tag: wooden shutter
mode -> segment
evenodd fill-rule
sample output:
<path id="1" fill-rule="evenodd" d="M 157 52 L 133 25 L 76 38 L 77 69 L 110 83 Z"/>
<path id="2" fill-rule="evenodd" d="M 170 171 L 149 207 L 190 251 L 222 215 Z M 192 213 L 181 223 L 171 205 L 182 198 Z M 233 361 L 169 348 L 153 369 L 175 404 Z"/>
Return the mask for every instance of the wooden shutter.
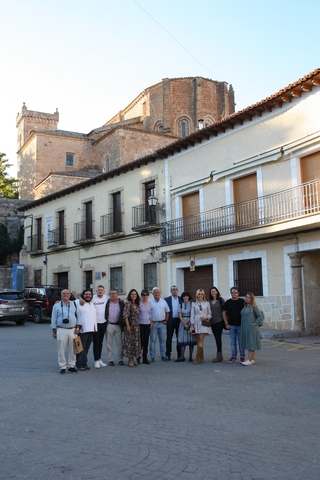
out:
<path id="1" fill-rule="evenodd" d="M 191 194 L 182 197 L 182 211 L 184 219 L 183 222 L 183 233 L 185 239 L 192 239 L 194 236 L 199 234 L 200 224 L 198 215 L 200 212 L 199 195 L 198 191 Z"/>
<path id="2" fill-rule="evenodd" d="M 305 157 L 301 158 L 300 162 L 301 168 L 301 179 L 302 183 L 308 182 L 313 180 L 320 179 L 320 152 L 316 152 L 316 153 L 309 155 Z"/>
<path id="3" fill-rule="evenodd" d="M 234 203 L 238 204 L 242 202 L 248 202 L 240 205 L 235 205 L 235 223 L 237 228 L 246 228 L 250 226 L 254 225 L 258 223 L 258 207 L 256 199 L 257 199 L 257 186 L 256 173 L 254 173 L 243 177 L 242 177 L 233 181 L 234 197 Z"/>

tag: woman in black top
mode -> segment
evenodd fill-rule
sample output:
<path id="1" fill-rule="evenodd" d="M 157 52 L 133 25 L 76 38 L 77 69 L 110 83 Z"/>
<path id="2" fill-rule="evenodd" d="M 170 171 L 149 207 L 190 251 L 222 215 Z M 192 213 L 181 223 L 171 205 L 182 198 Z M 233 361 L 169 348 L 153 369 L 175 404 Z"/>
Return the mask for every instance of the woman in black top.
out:
<path id="1" fill-rule="evenodd" d="M 214 286 L 210 290 L 209 295 L 211 314 L 212 312 L 211 324 L 211 328 L 216 342 L 217 352 L 216 357 L 211 361 L 214 363 L 220 362 L 223 360 L 222 349 L 222 333 L 224 326 L 224 321 L 222 317 L 222 308 L 224 303 L 225 303 L 223 299 L 220 294 L 219 290 Z"/>

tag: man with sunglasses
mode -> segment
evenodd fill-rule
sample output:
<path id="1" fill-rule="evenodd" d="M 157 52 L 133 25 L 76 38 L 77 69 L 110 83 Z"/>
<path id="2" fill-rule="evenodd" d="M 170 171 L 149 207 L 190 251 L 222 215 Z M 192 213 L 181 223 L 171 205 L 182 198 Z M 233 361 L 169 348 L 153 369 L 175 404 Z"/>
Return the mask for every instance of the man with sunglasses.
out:
<path id="1" fill-rule="evenodd" d="M 240 356 L 240 363 L 245 360 L 245 354 L 244 350 L 240 347 L 241 324 L 241 311 L 244 306 L 244 300 L 241 298 L 239 298 L 239 289 L 236 287 L 232 287 L 230 290 L 231 295 L 231 299 L 228 299 L 223 306 L 222 316 L 225 323 L 226 329 L 230 330 L 231 356 L 227 363 L 232 363 L 236 362 L 237 356 L 237 345 L 238 345 Z"/>

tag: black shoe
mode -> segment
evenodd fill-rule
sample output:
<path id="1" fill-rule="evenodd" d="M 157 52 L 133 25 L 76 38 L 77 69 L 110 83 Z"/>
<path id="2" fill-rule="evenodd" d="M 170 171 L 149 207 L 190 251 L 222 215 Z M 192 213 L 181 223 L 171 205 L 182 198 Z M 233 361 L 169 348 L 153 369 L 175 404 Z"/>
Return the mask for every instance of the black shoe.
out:
<path id="1" fill-rule="evenodd" d="M 61 369 L 60 372 L 61 376 L 62 375 L 66 373 L 66 369 Z"/>
<path id="2" fill-rule="evenodd" d="M 189 362 L 193 362 L 193 358 L 191 356 L 189 359 Z"/>
<path id="3" fill-rule="evenodd" d="M 174 361 L 176 362 L 184 362 L 185 360 L 185 358 L 179 358 Z"/>
<path id="4" fill-rule="evenodd" d="M 110 366 L 115 366 L 115 363 L 112 361 L 111 361 L 107 364 Z"/>
<path id="5" fill-rule="evenodd" d="M 76 373 L 79 371 L 74 367 L 70 367 L 69 369 L 68 367 L 68 372 Z"/>
<path id="6" fill-rule="evenodd" d="M 169 362 L 170 361 L 168 357 L 164 356 L 160 358 L 162 359 L 160 360 L 167 362 Z"/>
<path id="7" fill-rule="evenodd" d="M 141 357 L 137 358 L 136 359 L 137 363 L 139 366 L 141 359 Z"/>
<path id="8" fill-rule="evenodd" d="M 143 362 L 144 364 L 148 364 L 148 365 L 152 363 L 147 359 L 144 359 Z"/>
<path id="9" fill-rule="evenodd" d="M 85 371 L 86 370 L 85 367 L 82 366 L 78 368 L 78 371 Z"/>
<path id="10" fill-rule="evenodd" d="M 119 365 L 123 366 L 124 364 L 124 363 L 121 359 L 119 362 Z M 114 366 L 114 364 L 115 363 L 111 362 L 109 364 L 110 366 Z M 113 365 L 111 365 L 112 363 Z"/>
<path id="11" fill-rule="evenodd" d="M 90 370 L 90 367 L 87 365 L 85 365 L 84 368 L 86 370 Z"/>

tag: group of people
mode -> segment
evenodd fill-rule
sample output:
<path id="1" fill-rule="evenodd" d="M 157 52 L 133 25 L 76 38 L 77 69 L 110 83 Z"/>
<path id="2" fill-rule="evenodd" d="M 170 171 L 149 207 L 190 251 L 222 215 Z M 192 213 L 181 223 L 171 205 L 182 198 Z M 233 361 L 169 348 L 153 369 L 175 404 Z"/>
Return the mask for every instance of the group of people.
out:
<path id="1" fill-rule="evenodd" d="M 61 300 L 53 306 L 51 325 L 53 337 L 57 339 L 60 374 L 89 370 L 88 361 L 88 352 L 93 342 L 94 367 L 98 369 L 107 365 L 101 360 L 104 337 L 106 341 L 108 366 L 115 366 L 113 355 L 113 340 L 116 344 L 118 365 L 124 365 L 124 357 L 128 358 L 128 366 L 133 367 L 143 363 L 148 365 L 155 361 L 158 340 L 161 360 L 167 362 L 171 361 L 173 336 L 176 335 L 177 362 L 184 362 L 186 347 L 188 347 L 189 361 L 197 365 L 204 362 L 204 340 L 207 335 L 214 335 L 217 349 L 216 357 L 211 362 L 222 362 L 222 329 L 230 330 L 231 356 L 228 363 L 236 362 L 238 347 L 241 363 L 246 366 L 254 364 L 254 353 L 261 348 L 259 327 L 262 323 L 261 313 L 256 304 L 254 294 L 249 291 L 244 300 L 239 297 L 239 289 L 235 287 L 230 288 L 231 298 L 224 302 L 218 289 L 213 286 L 209 292 L 208 302 L 203 289 L 197 289 L 195 302 L 189 292 L 184 291 L 180 296 L 176 285 L 171 286 L 169 297 L 161 298 L 161 290 L 155 286 L 152 291 L 153 298 L 149 299 L 149 291 L 143 289 L 140 295 L 136 289 L 131 289 L 125 301 L 118 299 L 118 290 L 112 289 L 106 296 L 104 286 L 98 285 L 95 296 L 89 289 L 84 290 L 79 299 L 70 302 L 70 292 L 66 290 L 61 291 Z M 79 334 L 83 350 L 75 355 L 73 351 L 73 341 Z M 194 346 L 197 346 L 196 356 L 193 360 Z M 247 348 L 249 352 L 247 361 L 244 353 Z M 67 346 L 68 354 L 66 359 Z"/>

